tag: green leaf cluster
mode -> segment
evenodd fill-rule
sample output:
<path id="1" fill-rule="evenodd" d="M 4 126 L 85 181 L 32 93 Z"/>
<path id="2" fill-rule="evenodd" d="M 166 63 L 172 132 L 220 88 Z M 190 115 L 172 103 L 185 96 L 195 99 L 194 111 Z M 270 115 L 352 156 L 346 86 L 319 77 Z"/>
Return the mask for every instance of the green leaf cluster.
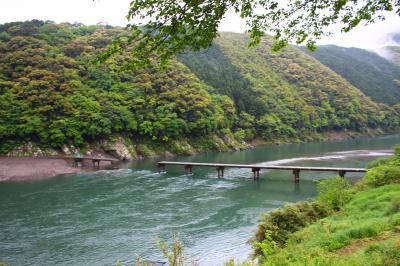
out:
<path id="1" fill-rule="evenodd" d="M 330 35 L 330 25 L 340 24 L 342 31 L 347 32 L 363 23 L 372 23 L 379 19 L 383 20 L 388 13 L 399 13 L 400 2 L 393 0 L 360 0 L 356 1 L 338 0 L 325 0 L 321 1 L 303 0 L 289 0 L 285 1 L 269 0 L 229 0 L 215 1 L 193 0 L 176 1 L 154 0 L 133 0 L 130 5 L 127 17 L 132 23 L 127 26 L 130 31 L 129 36 L 116 40 L 102 56 L 103 60 L 111 55 L 122 51 L 134 43 L 133 56 L 128 64 L 131 68 L 151 63 L 150 57 L 155 54 L 162 64 L 188 48 L 198 51 L 211 45 L 213 40 L 218 34 L 218 27 L 223 18 L 230 12 L 234 12 L 245 21 L 250 38 L 246 44 L 252 48 L 260 43 L 267 32 L 271 32 L 274 36 L 274 42 L 271 47 L 276 52 L 291 43 L 300 44 L 304 42 L 311 51 L 316 49 L 316 41 L 325 35 Z"/>

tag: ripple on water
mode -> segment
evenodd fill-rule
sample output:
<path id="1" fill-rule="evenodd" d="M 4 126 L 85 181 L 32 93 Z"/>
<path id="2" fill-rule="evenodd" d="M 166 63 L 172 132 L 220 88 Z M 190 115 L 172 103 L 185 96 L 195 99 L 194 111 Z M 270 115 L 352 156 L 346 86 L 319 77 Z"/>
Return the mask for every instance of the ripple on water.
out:
<path id="1" fill-rule="evenodd" d="M 315 196 L 315 183 L 306 180 L 325 176 L 302 173 L 300 185 L 294 186 L 291 174 L 275 171 L 262 171 L 261 182 L 252 182 L 252 172 L 248 169 L 226 169 L 224 178 L 218 179 L 215 169 L 197 169 L 193 176 L 182 175 L 182 170 L 160 174 L 144 168 L 138 169 L 103 170 L 95 172 L 84 173 L 32 183 L 0 184 L 0 259 L 14 265 L 113 265 L 118 260 L 132 263 L 138 255 L 151 260 L 163 258 L 155 243 L 156 236 L 170 240 L 173 233 L 179 233 L 188 253 L 200 258 L 200 265 L 220 265 L 230 258 L 245 259 L 251 251 L 251 247 L 246 243 L 253 234 L 261 212 L 274 209 L 287 203 L 305 199 Z M 304 165 L 348 165 L 362 167 L 375 156 L 388 153 L 378 142 L 370 151 L 371 142 L 347 142 L 343 144 L 344 150 L 340 151 L 336 142 L 327 148 L 317 146 L 322 144 L 300 144 L 275 147 L 271 146 L 244 152 L 213 155 L 202 155 L 196 158 L 207 161 L 255 162 L 261 160 L 270 164 L 285 163 Z"/>

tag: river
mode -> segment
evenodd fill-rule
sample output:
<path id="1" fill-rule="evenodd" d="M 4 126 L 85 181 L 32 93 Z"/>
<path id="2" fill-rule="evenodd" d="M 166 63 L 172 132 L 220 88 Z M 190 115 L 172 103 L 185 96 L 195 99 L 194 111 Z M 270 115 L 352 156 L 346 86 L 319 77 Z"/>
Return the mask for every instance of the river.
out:
<path id="1" fill-rule="evenodd" d="M 116 261 L 131 265 L 138 256 L 152 260 L 161 258 L 155 239 L 159 237 L 169 240 L 176 232 L 184 244 L 186 254 L 198 260 L 200 265 L 221 265 L 230 258 L 247 259 L 252 249 L 247 243 L 254 231 L 261 213 L 289 203 L 316 197 L 316 180 L 333 175 L 332 173 L 300 172 L 300 184 L 294 185 L 292 172 L 286 171 L 261 171 L 261 181 L 253 183 L 251 169 L 226 169 L 224 179 L 217 179 L 216 170 L 211 168 L 193 168 L 194 175 L 187 177 L 182 168 L 168 166 L 166 174 L 157 174 L 155 164 L 157 160 L 144 160 L 125 165 L 120 170 L 108 170 L 58 177 L 48 180 L 32 182 L 0 183 L 0 260 L 12 265 L 114 265 Z M 215 153 L 173 158 L 174 160 L 204 162 L 285 164 L 290 165 L 345 167 L 364 167 L 371 160 L 391 153 L 390 148 L 400 141 L 400 135 L 386 136 L 339 141 L 316 142 L 303 144 L 267 145 L 246 151 Z M 345 176 L 353 180 L 361 174 L 349 174 Z"/>

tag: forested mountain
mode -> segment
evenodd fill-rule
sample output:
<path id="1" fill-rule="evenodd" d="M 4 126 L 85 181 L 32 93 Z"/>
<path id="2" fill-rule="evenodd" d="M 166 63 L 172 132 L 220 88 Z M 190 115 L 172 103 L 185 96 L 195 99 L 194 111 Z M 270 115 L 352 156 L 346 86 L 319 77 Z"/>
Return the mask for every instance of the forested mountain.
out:
<path id="1" fill-rule="evenodd" d="M 192 71 L 203 81 L 216 89 L 218 93 L 226 94 L 234 99 L 242 123 L 249 117 L 254 122 L 248 129 L 256 129 L 255 135 L 261 134 L 264 138 L 284 136 L 305 136 L 315 131 L 319 132 L 324 131 L 345 129 L 363 130 L 369 127 L 378 127 L 382 122 L 392 124 L 398 123 L 398 119 L 388 106 L 375 104 L 360 91 L 334 72 L 306 54 L 294 47 L 288 47 L 281 53 L 270 53 L 272 40 L 265 38 L 261 45 L 253 49 L 246 49 L 247 37 L 241 34 L 227 33 L 221 33 L 214 46 L 204 51 L 196 53 L 186 53 L 180 56 L 180 60 L 189 66 Z"/>
<path id="2" fill-rule="evenodd" d="M 375 101 L 392 105 L 400 102 L 400 67 L 380 56 L 372 52 L 356 48 L 347 48 L 331 45 L 319 46 L 316 52 L 306 52 L 310 55 L 314 57 L 322 63 L 327 66 L 346 79 L 353 85 L 369 96 Z M 307 51 L 306 47 L 301 47 L 302 51 Z"/>
<path id="3" fill-rule="evenodd" d="M 36 21 L 0 24 L 0 153 L 7 153 L 19 145 L 30 142 L 46 148 L 59 149 L 65 145 L 83 147 L 87 144 L 122 136 L 131 142 L 149 141 L 165 147 L 176 141 L 201 139 L 206 141 L 201 149 L 214 149 L 215 136 L 228 137 L 237 141 L 250 140 L 261 137 L 268 141 L 279 140 L 304 140 L 317 138 L 322 132 L 348 130 L 364 132 L 369 129 L 397 129 L 400 124 L 399 106 L 392 107 L 375 103 L 337 74 L 297 48 L 289 47 L 279 54 L 270 53 L 271 42 L 267 39 L 256 49 L 246 49 L 247 36 L 239 34 L 223 33 L 212 47 L 198 53 L 188 52 L 173 60 L 163 71 L 153 68 L 117 73 L 114 66 L 126 60 L 129 54 L 118 55 L 102 65 L 93 63 L 97 54 L 103 51 L 111 40 L 124 32 L 121 28 L 105 26 L 86 26 L 79 24 L 58 24 Z"/>

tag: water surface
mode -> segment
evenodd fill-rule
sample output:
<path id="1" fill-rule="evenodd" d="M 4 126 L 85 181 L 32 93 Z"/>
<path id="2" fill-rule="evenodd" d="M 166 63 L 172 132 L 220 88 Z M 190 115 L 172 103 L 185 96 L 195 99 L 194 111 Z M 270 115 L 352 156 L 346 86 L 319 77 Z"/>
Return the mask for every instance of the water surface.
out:
<path id="1" fill-rule="evenodd" d="M 170 240 L 173 233 L 179 233 L 188 254 L 199 259 L 200 265 L 220 265 L 231 257 L 246 259 L 252 248 L 246 243 L 254 231 L 261 213 L 292 202 L 316 197 L 316 180 L 332 175 L 331 173 L 301 172 L 300 185 L 294 185 L 292 174 L 288 171 L 261 171 L 261 181 L 253 183 L 251 169 L 227 169 L 223 179 L 218 179 L 214 168 L 194 168 L 194 176 L 185 177 L 183 167 L 167 167 L 168 174 L 157 174 L 155 166 L 156 160 L 146 160 L 126 165 L 120 170 L 102 170 L 97 172 L 58 177 L 43 181 L 15 183 L 0 183 L 0 260 L 12 265 L 113 265 L 117 261 L 132 264 L 137 256 L 153 260 L 162 258 L 155 243 L 155 236 Z M 351 140 L 275 146 L 269 145 L 243 152 L 212 153 L 186 157 L 178 157 L 173 160 L 204 162 L 278 164 L 313 166 L 363 167 L 374 158 L 391 154 L 390 148 L 400 141 L 400 134 L 381 137 Z M 352 180 L 361 174 L 346 174 Z"/>

